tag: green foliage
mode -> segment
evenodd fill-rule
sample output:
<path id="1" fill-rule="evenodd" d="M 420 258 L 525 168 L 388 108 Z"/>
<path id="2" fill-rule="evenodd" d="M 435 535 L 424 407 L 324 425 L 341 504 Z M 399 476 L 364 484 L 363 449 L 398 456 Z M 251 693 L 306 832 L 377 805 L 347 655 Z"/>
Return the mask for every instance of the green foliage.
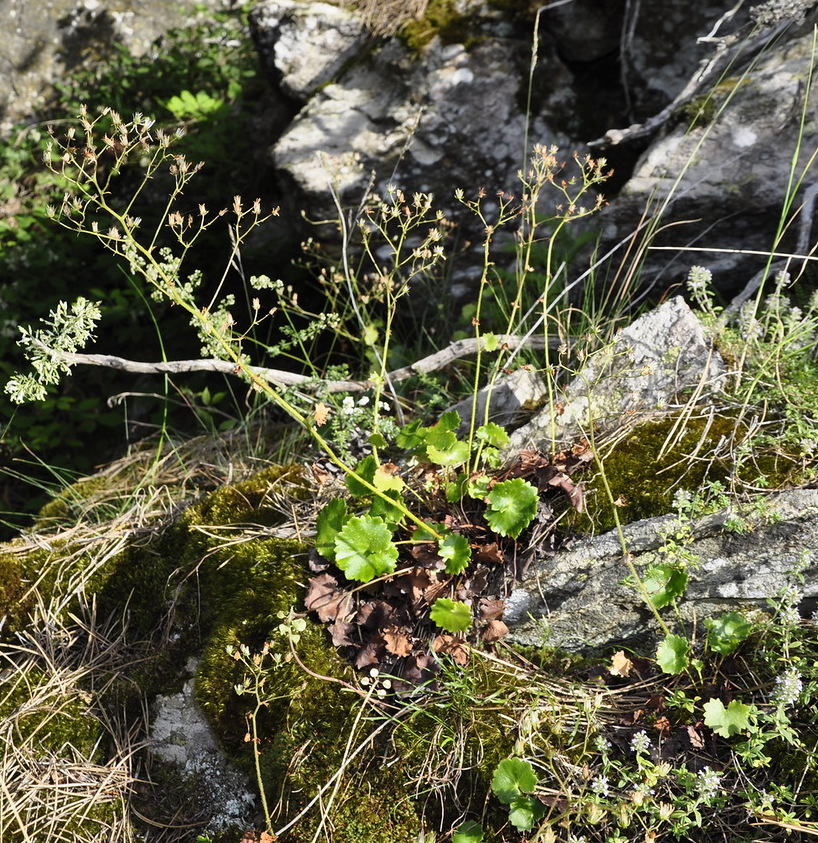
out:
<path id="1" fill-rule="evenodd" d="M 473 620 L 471 610 L 463 601 L 454 601 L 448 598 L 438 598 L 432 605 L 430 612 L 430 618 L 438 626 L 448 632 L 457 633 L 464 632 L 470 628 Z"/>
<path id="2" fill-rule="evenodd" d="M 656 659 L 662 671 L 667 674 L 676 675 L 682 672 L 689 665 L 689 643 L 687 639 L 681 636 L 668 634 L 657 648 Z"/>
<path id="3" fill-rule="evenodd" d="M 44 322 L 44 327 L 33 331 L 25 327 L 19 328 L 23 338 L 18 342 L 24 350 L 36 374 L 32 375 L 15 375 L 6 383 L 5 390 L 15 403 L 44 400 L 47 395 L 47 386 L 57 384 L 63 375 L 69 372 L 70 366 L 65 357 L 83 347 L 93 336 L 93 331 L 101 315 L 99 304 L 80 297 L 70 307 L 62 301 Z"/>
<path id="4" fill-rule="evenodd" d="M 707 631 L 707 644 L 711 650 L 722 655 L 729 655 L 735 652 L 738 648 L 749 636 L 753 628 L 752 624 L 746 620 L 745 616 L 738 612 L 727 612 L 716 618 L 705 618 L 704 623 Z"/>
<path id="5" fill-rule="evenodd" d="M 688 575 L 686 570 L 682 569 L 671 563 L 659 563 L 650 566 L 645 572 L 642 582 L 652 604 L 656 609 L 660 609 L 668 605 L 683 595 L 687 587 Z"/>
<path id="6" fill-rule="evenodd" d="M 335 561 L 335 545 L 336 539 L 349 517 L 349 511 L 346 503 L 342 498 L 337 498 L 324 507 L 318 515 L 316 522 L 316 541 L 315 546 L 319 553 L 330 561 Z"/>
<path id="7" fill-rule="evenodd" d="M 509 806 L 509 820 L 516 829 L 523 832 L 529 831 L 534 827 L 535 823 L 545 815 L 546 809 L 542 802 L 531 796 L 520 796 L 513 800 Z"/>
<path id="8" fill-rule="evenodd" d="M 438 548 L 438 552 L 441 557 L 446 560 L 445 569 L 447 573 L 455 575 L 461 573 L 468 566 L 471 556 L 471 552 L 468 540 L 462 535 L 455 533 L 447 533 L 439 543 Z"/>
<path id="9" fill-rule="evenodd" d="M 711 728 L 717 734 L 723 737 L 728 738 L 746 731 L 750 728 L 750 720 L 753 715 L 753 708 L 733 699 L 726 708 L 721 700 L 713 698 L 703 705 L 705 724 Z"/>
<path id="10" fill-rule="evenodd" d="M 538 497 L 537 490 L 521 477 L 497 483 L 487 497 L 489 506 L 486 511 L 486 519 L 494 531 L 501 535 L 517 538 L 536 516 Z"/>
<path id="11" fill-rule="evenodd" d="M 437 423 L 430 427 L 420 429 L 425 447 L 425 458 L 432 464 L 448 467 L 460 465 L 467 461 L 470 455 L 470 450 L 467 443 L 458 439 L 455 432 L 461 424 L 460 416 L 454 410 L 443 414 Z"/>
<path id="12" fill-rule="evenodd" d="M 352 516 L 347 520 L 335 539 L 334 555 L 336 564 L 350 578 L 364 582 L 368 582 L 374 578 L 394 571 L 398 552 L 392 541 L 392 535 L 383 519 L 373 516 Z"/>
<path id="13" fill-rule="evenodd" d="M 467 820 L 460 825 L 453 833 L 452 838 L 452 843 L 483 843 L 484 837 L 484 828 L 478 823 L 473 821 Z"/>
<path id="14" fill-rule="evenodd" d="M 509 806 L 509 821 L 520 831 L 530 831 L 537 821 L 545 815 L 545 807 L 540 801 L 529 795 L 537 788 L 538 778 L 530 763 L 518 758 L 507 758 L 500 762 L 494 773 L 491 784 L 491 789 L 501 802 Z"/>
<path id="15" fill-rule="evenodd" d="M 522 759 L 516 758 L 507 758 L 500 762 L 495 771 L 492 779 L 491 788 L 493 792 L 503 804 L 512 804 L 514 800 L 523 795 L 532 793 L 536 788 L 538 781 L 536 773 L 530 763 Z"/>

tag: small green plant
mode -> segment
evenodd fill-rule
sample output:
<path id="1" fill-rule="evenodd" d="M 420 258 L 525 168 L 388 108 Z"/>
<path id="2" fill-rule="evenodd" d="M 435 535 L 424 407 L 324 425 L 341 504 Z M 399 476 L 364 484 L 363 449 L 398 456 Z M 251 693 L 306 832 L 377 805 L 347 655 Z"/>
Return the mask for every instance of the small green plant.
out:
<path id="1" fill-rule="evenodd" d="M 509 821 L 520 831 L 530 831 L 538 820 L 545 816 L 545 807 L 533 794 L 538 785 L 538 778 L 530 763 L 520 758 L 507 758 L 500 762 L 494 773 L 491 784 L 492 791 L 502 803 L 509 806 Z"/>

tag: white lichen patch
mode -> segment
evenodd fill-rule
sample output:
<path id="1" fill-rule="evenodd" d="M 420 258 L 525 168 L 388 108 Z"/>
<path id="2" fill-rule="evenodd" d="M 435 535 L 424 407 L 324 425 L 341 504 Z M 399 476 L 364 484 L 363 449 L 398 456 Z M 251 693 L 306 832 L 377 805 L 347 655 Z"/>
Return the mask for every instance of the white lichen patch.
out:
<path id="1" fill-rule="evenodd" d="M 202 796 L 201 803 L 212 807 L 212 813 L 205 832 L 216 833 L 231 827 L 252 827 L 256 798 L 251 791 L 245 775 L 233 765 L 221 750 L 203 713 L 194 700 L 194 679 L 189 679 L 180 693 L 157 697 L 154 704 L 154 716 L 150 731 L 152 753 L 156 757 L 178 769 L 180 776 L 187 781 L 194 781 Z M 191 661 L 189 668 L 195 672 L 195 662 Z"/>

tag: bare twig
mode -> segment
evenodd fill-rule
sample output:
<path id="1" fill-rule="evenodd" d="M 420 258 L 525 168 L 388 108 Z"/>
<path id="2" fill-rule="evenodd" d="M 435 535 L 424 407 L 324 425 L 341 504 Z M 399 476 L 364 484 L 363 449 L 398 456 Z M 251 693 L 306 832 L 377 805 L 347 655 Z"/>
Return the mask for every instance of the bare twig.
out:
<path id="1" fill-rule="evenodd" d="M 748 37 L 738 32 L 717 40 L 714 54 L 701 62 L 697 70 L 682 90 L 670 104 L 657 114 L 642 123 L 632 125 L 624 129 L 611 129 L 602 137 L 589 142 L 587 146 L 594 147 L 614 145 L 635 140 L 653 135 L 684 105 L 702 93 L 705 89 L 710 90 L 713 85 L 713 79 L 718 77 L 740 59 L 744 62 L 754 58 L 779 37 L 790 22 L 785 22 L 774 28 L 761 30 L 758 34 Z"/>
<path id="2" fill-rule="evenodd" d="M 58 352 L 39 342 L 40 347 L 68 365 L 84 365 L 99 366 L 128 372 L 151 374 L 163 373 L 172 374 L 207 371 L 230 375 L 239 376 L 242 371 L 232 362 L 210 358 L 157 362 L 134 361 L 112 355 Z M 371 381 L 323 380 L 309 376 L 266 367 L 250 366 L 249 370 L 256 376 L 278 386 L 296 386 L 309 391 L 319 388 L 329 393 L 360 392 L 370 389 L 373 385 Z M 456 341 L 444 349 L 387 374 L 387 380 L 394 382 L 403 381 L 416 374 L 424 374 L 440 370 L 457 359 L 477 353 L 479 342 L 481 348 L 485 348 L 485 337 Z M 521 337 L 517 335 L 497 335 L 499 346 L 505 350 L 514 350 L 523 345 L 538 349 L 546 345 L 542 337 Z"/>

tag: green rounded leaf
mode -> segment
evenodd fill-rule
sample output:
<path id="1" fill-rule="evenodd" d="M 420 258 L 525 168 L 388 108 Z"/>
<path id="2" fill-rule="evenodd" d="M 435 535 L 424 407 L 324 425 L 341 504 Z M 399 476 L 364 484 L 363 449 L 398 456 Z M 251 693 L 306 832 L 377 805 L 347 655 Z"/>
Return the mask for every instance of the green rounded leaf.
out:
<path id="1" fill-rule="evenodd" d="M 331 562 L 335 562 L 335 540 L 350 515 L 345 501 L 341 498 L 336 498 L 323 508 L 316 520 L 316 536 L 315 547 L 320 554 Z"/>
<path id="2" fill-rule="evenodd" d="M 498 483 L 487 496 L 489 506 L 485 514 L 489 526 L 498 534 L 515 538 L 530 524 L 537 512 L 538 496 L 537 490 L 530 484 L 521 478 L 516 478 Z"/>
<path id="3" fill-rule="evenodd" d="M 460 825 L 453 833 L 452 838 L 452 843 L 483 843 L 484 837 L 484 828 L 478 823 L 473 821 L 467 820 Z"/>
<path id="4" fill-rule="evenodd" d="M 429 461 L 435 464 L 450 467 L 464 463 L 469 457 L 469 448 L 467 443 L 457 439 L 455 432 L 463 421 L 456 411 L 449 411 L 443 415 L 436 425 L 422 429 L 425 435 L 426 449 L 426 455 Z"/>
<path id="5" fill-rule="evenodd" d="M 728 612 L 716 618 L 707 618 L 704 622 L 708 630 L 707 639 L 708 646 L 715 652 L 725 655 L 732 654 L 749 635 L 753 627 L 740 612 Z"/>
<path id="6" fill-rule="evenodd" d="M 531 764 L 523 759 L 515 758 L 506 758 L 499 763 L 493 774 L 491 785 L 491 789 L 501 802 L 505 804 L 510 804 L 516 799 L 524 794 L 533 792 L 537 786 L 538 778 Z"/>
<path id="7" fill-rule="evenodd" d="M 518 831 L 528 831 L 532 829 L 537 821 L 543 817 L 545 813 L 545 808 L 541 802 L 532 796 L 519 796 L 510 803 L 509 810 L 509 819 Z"/>
<path id="8" fill-rule="evenodd" d="M 681 636 L 670 634 L 662 641 L 657 649 L 656 660 L 663 672 L 674 675 L 683 671 L 689 664 L 688 652 L 689 648 L 689 643 L 687 639 Z"/>
<path id="9" fill-rule="evenodd" d="M 650 596 L 650 601 L 656 609 L 660 609 L 684 594 L 687 586 L 688 575 L 685 570 L 668 563 L 661 563 L 650 566 L 647 570 L 642 583 Z"/>
<path id="10" fill-rule="evenodd" d="M 366 582 L 395 570 L 398 550 L 392 540 L 391 532 L 382 518 L 367 516 L 352 516 L 345 524 L 335 539 L 335 562 L 348 578 Z"/>
<path id="11" fill-rule="evenodd" d="M 405 510 L 403 503 L 401 492 L 396 490 L 388 490 L 384 491 L 385 498 L 378 496 L 373 498 L 369 511 L 372 516 L 377 516 L 381 517 L 388 523 L 392 525 L 396 524 L 401 521 Z M 393 504 L 386 500 L 387 498 L 396 502 Z"/>
<path id="12" fill-rule="evenodd" d="M 750 725 L 750 717 L 753 713 L 753 708 L 736 700 L 731 701 L 726 708 L 719 699 L 712 698 L 703 707 L 705 715 L 704 720 L 705 725 L 709 726 L 718 735 L 727 738 L 740 733 L 749 729 Z"/>
<path id="13" fill-rule="evenodd" d="M 456 533 L 448 533 L 439 544 L 438 551 L 439 555 L 446 561 L 445 569 L 448 574 L 459 574 L 468 566 L 471 556 L 471 551 L 468 540 L 463 535 Z"/>
<path id="14" fill-rule="evenodd" d="M 505 429 L 493 422 L 489 422 L 479 427 L 476 432 L 477 437 L 489 445 L 495 448 L 504 448 L 509 444 L 510 440 L 509 435 Z"/>
<path id="15" fill-rule="evenodd" d="M 443 630 L 454 633 L 461 632 L 468 630 L 472 623 L 472 616 L 471 609 L 464 603 L 446 598 L 439 598 L 433 604 L 430 613 L 431 620 Z"/>

